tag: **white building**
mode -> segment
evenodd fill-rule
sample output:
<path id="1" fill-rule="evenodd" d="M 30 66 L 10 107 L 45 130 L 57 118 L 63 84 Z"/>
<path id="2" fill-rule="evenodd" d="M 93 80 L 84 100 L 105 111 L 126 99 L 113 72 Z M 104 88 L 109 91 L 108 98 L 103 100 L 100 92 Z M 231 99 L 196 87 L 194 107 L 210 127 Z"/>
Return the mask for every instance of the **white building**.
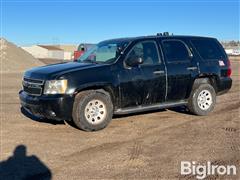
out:
<path id="1" fill-rule="evenodd" d="M 59 47 L 59 48 L 64 50 L 64 60 L 71 60 L 73 59 L 74 51 L 78 50 L 77 49 L 77 45 L 67 44 L 61 44 L 63 45 L 58 45 L 55 47 Z"/>
<path id="2" fill-rule="evenodd" d="M 225 49 L 226 54 L 231 55 L 233 53 L 233 49 Z"/>
<path id="3" fill-rule="evenodd" d="M 72 52 L 64 51 L 64 60 L 72 60 L 73 58 L 72 59 L 73 54 L 72 56 L 73 53 Z"/>
<path id="4" fill-rule="evenodd" d="M 31 54 L 36 58 L 40 58 L 57 59 L 64 59 L 64 50 L 63 50 L 60 48 L 54 46 L 46 45 L 35 45 L 27 47 L 22 47 L 24 50 Z"/>
<path id="5" fill-rule="evenodd" d="M 240 55 L 240 48 L 226 48 L 225 51 L 228 55 L 234 55 L 236 56 Z"/>

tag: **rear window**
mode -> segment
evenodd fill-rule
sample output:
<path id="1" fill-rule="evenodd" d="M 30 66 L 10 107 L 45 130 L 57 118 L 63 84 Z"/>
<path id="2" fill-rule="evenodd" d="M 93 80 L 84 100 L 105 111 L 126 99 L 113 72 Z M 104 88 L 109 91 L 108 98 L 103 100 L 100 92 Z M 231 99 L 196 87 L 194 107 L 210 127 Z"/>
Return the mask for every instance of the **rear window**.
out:
<path id="1" fill-rule="evenodd" d="M 196 49 L 199 53 L 201 57 L 205 60 L 213 60 L 220 59 L 224 57 L 224 55 L 220 48 L 220 46 L 215 40 L 209 39 L 200 39 L 198 40 L 191 40 L 192 43 Z"/>

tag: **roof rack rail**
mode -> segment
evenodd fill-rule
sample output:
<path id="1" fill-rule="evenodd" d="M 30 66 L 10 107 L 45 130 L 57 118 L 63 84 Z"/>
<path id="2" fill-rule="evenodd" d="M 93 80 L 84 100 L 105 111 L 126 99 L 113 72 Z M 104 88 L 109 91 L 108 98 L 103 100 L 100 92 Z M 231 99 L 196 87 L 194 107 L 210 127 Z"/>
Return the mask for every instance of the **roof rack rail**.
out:
<path id="1" fill-rule="evenodd" d="M 161 33 L 157 33 L 157 36 L 170 36 L 170 34 L 169 32 L 165 32 Z M 171 33 L 172 36 L 174 34 L 172 33 Z"/>

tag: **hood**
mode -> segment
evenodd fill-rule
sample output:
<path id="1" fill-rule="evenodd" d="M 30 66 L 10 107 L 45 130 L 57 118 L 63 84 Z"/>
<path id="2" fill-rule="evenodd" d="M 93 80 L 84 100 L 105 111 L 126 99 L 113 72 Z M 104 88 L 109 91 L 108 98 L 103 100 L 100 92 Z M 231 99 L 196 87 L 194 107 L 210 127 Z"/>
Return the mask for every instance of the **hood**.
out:
<path id="1" fill-rule="evenodd" d="M 69 62 L 65 63 L 53 64 L 39 67 L 33 68 L 25 72 L 24 76 L 27 77 L 35 79 L 51 79 L 51 77 L 60 75 L 66 73 L 70 71 L 79 70 L 83 69 L 96 67 L 101 66 L 103 66 L 103 64 L 84 63 L 75 62 Z"/>

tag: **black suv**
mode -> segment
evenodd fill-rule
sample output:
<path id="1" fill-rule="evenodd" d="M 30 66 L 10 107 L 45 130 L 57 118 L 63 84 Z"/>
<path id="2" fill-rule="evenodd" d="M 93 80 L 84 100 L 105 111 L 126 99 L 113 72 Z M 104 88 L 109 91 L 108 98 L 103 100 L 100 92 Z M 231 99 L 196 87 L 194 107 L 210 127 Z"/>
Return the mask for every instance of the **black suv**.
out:
<path id="1" fill-rule="evenodd" d="M 178 106 L 186 106 L 193 114 L 202 115 L 207 115 L 214 108 L 216 101 L 216 96 L 225 93 L 230 89 L 232 84 L 230 63 L 226 54 L 220 43 L 215 38 L 188 36 L 173 36 L 159 34 L 155 36 L 149 36 L 130 38 L 114 39 L 101 42 L 85 53 L 75 62 L 63 63 L 34 68 L 25 72 L 23 79 L 23 89 L 19 93 L 21 103 L 23 108 L 34 115 L 49 119 L 73 121 L 78 128 L 88 131 L 100 130 L 108 125 L 112 118 L 113 114 L 125 114 L 141 112 L 145 111 Z"/>

